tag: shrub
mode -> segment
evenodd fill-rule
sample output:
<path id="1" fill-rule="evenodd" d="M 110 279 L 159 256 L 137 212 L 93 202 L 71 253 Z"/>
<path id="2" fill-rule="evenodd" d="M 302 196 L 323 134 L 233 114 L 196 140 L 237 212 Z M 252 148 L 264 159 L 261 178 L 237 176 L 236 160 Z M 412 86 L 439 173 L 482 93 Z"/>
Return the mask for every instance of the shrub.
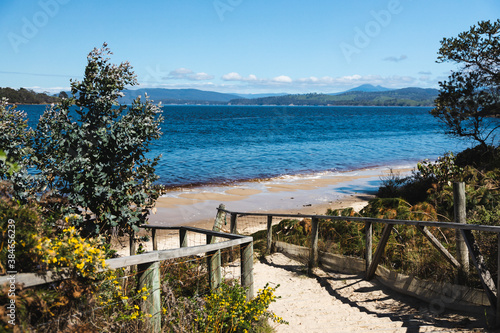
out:
<path id="1" fill-rule="evenodd" d="M 199 331 L 208 332 L 249 332 L 256 326 L 259 321 L 265 318 L 277 323 L 286 324 L 283 318 L 277 316 L 272 312 L 268 310 L 269 305 L 277 300 L 274 293 L 279 286 L 271 287 L 267 284 L 264 288 L 259 290 L 256 297 L 248 301 L 245 295 L 245 289 L 237 284 L 230 285 L 223 283 L 217 290 L 206 297 L 205 302 L 204 311 L 199 314 L 197 321 L 199 324 Z"/>
<path id="2" fill-rule="evenodd" d="M 41 263 L 39 255 L 34 250 L 37 243 L 36 236 L 46 233 L 51 229 L 44 223 L 39 206 L 33 203 L 22 204 L 10 197 L 12 190 L 12 186 L 5 182 L 0 184 L 0 228 L 1 232 L 0 236 L 0 275 L 6 274 L 6 271 L 28 272 L 32 272 L 40 268 Z"/>
<path id="3" fill-rule="evenodd" d="M 66 197 L 75 213 L 83 208 L 86 213 L 82 222 L 76 227 L 81 227 L 85 235 L 110 235 L 112 228 L 117 227 L 119 234 L 132 234 L 139 230 L 138 226 L 145 223 L 152 207 L 160 194 L 159 189 L 152 184 L 159 178 L 154 171 L 160 157 L 152 159 L 146 158 L 152 142 L 160 137 L 161 109 L 149 100 L 141 101 L 140 95 L 130 106 L 118 104 L 118 100 L 126 86 L 137 84 L 136 77 L 128 61 L 114 66 L 107 57 L 112 54 L 105 43 L 102 49 L 95 49 L 88 54 L 84 80 L 71 82 L 72 97 L 48 108 L 38 122 L 33 147 L 35 152 L 33 160 L 36 166 L 50 183 L 51 188 L 59 194 Z M 75 107 L 76 117 L 70 109 Z"/>

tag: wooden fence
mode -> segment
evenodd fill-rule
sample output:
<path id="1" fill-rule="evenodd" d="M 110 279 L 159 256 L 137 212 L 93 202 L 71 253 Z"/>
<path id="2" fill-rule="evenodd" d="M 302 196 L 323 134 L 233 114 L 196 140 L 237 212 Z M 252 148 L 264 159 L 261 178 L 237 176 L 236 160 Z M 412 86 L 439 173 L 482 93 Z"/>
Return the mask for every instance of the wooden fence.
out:
<path id="1" fill-rule="evenodd" d="M 500 286 L 500 226 L 477 225 L 453 222 L 423 221 L 369 218 L 365 217 L 352 217 L 321 215 L 293 214 L 237 212 L 219 208 L 219 212 L 230 214 L 230 229 L 232 233 L 237 233 L 238 225 L 238 217 L 251 216 L 267 217 L 267 253 L 271 253 L 272 243 L 272 225 L 273 217 L 286 218 L 310 218 L 312 222 L 308 269 L 309 273 L 312 273 L 312 269 L 318 266 L 318 226 L 321 219 L 327 220 L 348 221 L 364 223 L 365 237 L 365 256 L 366 260 L 365 279 L 370 281 L 374 277 L 378 266 L 380 262 L 394 225 L 414 225 L 444 257 L 448 262 L 459 270 L 467 269 L 469 255 L 477 271 L 483 288 L 494 311 L 496 318 L 496 325 L 500 327 L 500 298 L 497 294 L 497 286 Z M 485 264 L 485 259 L 481 254 L 472 231 L 497 233 L 498 245 L 498 272 L 496 284 Z M 463 253 L 457 255 L 458 260 L 431 234 L 427 227 L 435 227 L 453 229 L 457 231 L 457 243 L 463 243 L 468 251 L 468 255 L 463 254 L 464 249 L 457 245 L 457 249 Z M 464 195 L 464 188 L 463 183 L 458 183 L 454 186 L 456 215 L 465 216 L 465 200 L 461 200 Z M 378 244 L 374 253 L 372 249 L 373 239 L 373 223 L 382 223 L 384 227 Z"/>
<path id="2" fill-rule="evenodd" d="M 221 282 L 222 277 L 221 270 L 221 250 L 239 246 L 241 255 L 241 285 L 247 289 L 247 299 L 251 299 L 254 295 L 253 278 L 253 237 L 207 230 L 191 227 L 170 227 L 150 225 L 143 225 L 143 228 L 153 229 L 153 237 L 154 251 L 120 258 L 106 259 L 106 269 L 115 269 L 138 265 L 138 272 L 142 272 L 139 278 L 139 288 L 146 287 L 151 291 L 142 306 L 143 311 L 152 315 L 148 323 L 152 328 L 152 332 L 161 332 L 161 309 L 160 266 L 161 261 L 203 254 L 207 255 L 209 282 L 211 288 L 216 288 Z M 51 272 L 41 275 L 37 273 L 22 273 L 16 274 L 16 283 L 24 284 L 24 287 L 33 287 L 69 278 L 68 274 L 56 274 Z M 158 251 L 155 234 L 158 229 L 178 230 L 180 248 Z M 194 232 L 206 235 L 206 245 L 189 246 L 186 232 Z M 1 276 L 0 285 L 10 283 L 9 276 Z M 215 237 L 227 240 L 215 243 Z"/>

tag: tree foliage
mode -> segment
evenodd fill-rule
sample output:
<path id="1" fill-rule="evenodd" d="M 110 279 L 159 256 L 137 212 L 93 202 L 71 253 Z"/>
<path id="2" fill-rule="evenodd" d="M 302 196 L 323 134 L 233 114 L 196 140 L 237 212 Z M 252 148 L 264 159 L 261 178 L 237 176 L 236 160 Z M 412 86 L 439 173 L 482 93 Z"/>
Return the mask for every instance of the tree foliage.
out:
<path id="1" fill-rule="evenodd" d="M 276 96 L 248 99 L 236 99 L 229 101 L 233 105 L 320 105 L 367 106 L 432 106 L 438 91 L 435 89 L 409 88 L 376 92 L 354 91 L 341 93 L 336 95 L 320 94 L 314 93 Z"/>
<path id="2" fill-rule="evenodd" d="M 34 133 L 28 126 L 28 120 L 25 112 L 17 109 L 16 105 L 8 105 L 6 98 L 1 98 L 0 104 L 0 180 L 8 180 L 13 183 L 14 191 L 14 197 L 19 200 L 25 201 L 38 185 L 33 177 L 27 173 L 30 165 L 30 157 L 32 153 L 31 143 Z"/>
<path id="3" fill-rule="evenodd" d="M 34 160 L 37 168 L 42 171 L 51 189 L 68 198 L 74 211 L 83 209 L 85 218 L 82 223 L 85 232 L 89 234 L 109 233 L 111 227 L 117 227 L 120 232 L 130 234 L 138 229 L 139 225 L 145 223 L 150 210 L 159 195 L 159 190 L 152 184 L 158 178 L 155 174 L 155 168 L 160 156 L 153 159 L 146 158 L 151 142 L 160 137 L 161 109 L 146 98 L 143 102 L 140 96 L 130 106 L 120 105 L 117 101 L 125 87 L 137 84 L 136 77 L 127 61 L 118 65 L 111 64 L 108 56 L 112 54 L 105 43 L 101 49 L 95 49 L 89 53 L 83 81 L 71 81 L 72 97 L 63 100 L 58 104 L 47 109 L 38 124 L 34 141 L 35 156 Z"/>
<path id="4" fill-rule="evenodd" d="M 17 90 L 8 87 L 2 88 L 0 86 L 0 98 L 7 98 L 11 103 L 26 104 L 46 104 L 55 103 L 60 100 L 58 97 L 50 96 L 46 92 L 42 93 L 38 93 L 30 89 L 21 88 Z"/>
<path id="5" fill-rule="evenodd" d="M 449 77 L 448 81 L 440 82 L 440 93 L 436 100 L 436 107 L 430 112 L 436 117 L 443 121 L 449 134 L 461 137 L 471 138 L 483 145 L 494 144 L 499 140 L 494 136 L 500 127 L 500 123 L 497 118 L 500 114 L 500 19 L 492 23 L 488 21 L 481 21 L 476 26 L 472 26 L 469 31 L 461 32 L 458 37 L 444 38 L 441 42 L 441 47 L 439 51 L 438 62 L 455 62 L 461 66 L 458 71 L 453 72 Z"/>

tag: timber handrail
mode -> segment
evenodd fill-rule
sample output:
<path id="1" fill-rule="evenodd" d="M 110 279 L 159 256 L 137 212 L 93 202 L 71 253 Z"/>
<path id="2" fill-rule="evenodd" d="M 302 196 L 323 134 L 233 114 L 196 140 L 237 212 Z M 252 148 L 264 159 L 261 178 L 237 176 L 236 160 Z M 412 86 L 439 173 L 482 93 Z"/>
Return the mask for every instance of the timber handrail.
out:
<path id="1" fill-rule="evenodd" d="M 452 222 L 426 221 L 410 220 L 386 219 L 363 217 L 334 216 L 330 215 L 295 214 L 267 213 L 255 213 L 232 211 L 224 209 L 223 211 L 231 215 L 235 214 L 239 217 L 248 216 L 284 217 L 301 218 L 313 218 L 335 220 L 359 222 L 365 222 L 389 224 L 404 225 L 412 225 L 426 227 L 436 227 L 467 230 L 473 230 L 491 232 L 500 233 L 500 226 L 477 225 Z"/>
<path id="2" fill-rule="evenodd" d="M 426 228 L 433 227 L 453 229 L 457 230 L 457 242 L 463 242 L 463 247 L 468 248 L 468 254 L 471 258 L 490 303 L 495 312 L 497 326 L 500 326 L 500 298 L 497 292 L 500 285 L 500 226 L 482 225 L 452 222 L 427 221 L 392 219 L 387 219 L 364 217 L 336 216 L 326 215 L 275 213 L 271 212 L 259 213 L 232 211 L 219 207 L 218 212 L 223 212 L 230 215 L 230 229 L 233 234 L 237 233 L 238 217 L 251 216 L 267 217 L 267 245 L 266 252 L 270 253 L 273 245 L 272 238 L 272 217 L 289 218 L 311 218 L 311 232 L 310 253 L 308 263 L 308 272 L 312 273 L 313 269 L 318 266 L 318 228 L 320 220 L 331 220 L 356 222 L 365 224 L 366 243 L 365 256 L 366 264 L 365 279 L 370 280 L 374 277 L 386 245 L 395 225 L 414 225 L 444 257 L 453 266 L 459 269 L 459 273 L 467 269 L 468 261 L 457 260 Z M 493 281 L 492 277 L 485 265 L 485 260 L 478 247 L 472 231 L 489 232 L 496 233 L 498 245 L 498 263 L 497 282 Z M 380 239 L 374 254 L 372 249 L 373 239 L 373 223 L 380 223 L 385 225 Z M 455 208 L 465 216 L 465 201 L 460 203 L 454 196 Z M 464 186 L 454 195 L 463 195 Z"/>
<path id="3" fill-rule="evenodd" d="M 221 273 L 220 250 L 239 246 L 241 254 L 241 284 L 246 290 L 247 299 L 253 298 L 253 237 L 208 230 L 192 227 L 171 227 L 155 225 L 142 225 L 141 228 L 152 229 L 154 251 L 119 258 L 105 259 L 105 269 L 115 269 L 138 265 L 139 279 L 140 288 L 147 287 L 150 291 L 149 295 L 143 303 L 144 311 L 151 315 L 148 320 L 153 332 L 161 332 L 161 327 L 160 261 L 204 254 L 208 255 L 208 276 L 211 288 L 216 288 L 221 282 Z M 48 271 L 41 273 L 17 273 L 0 277 L 0 286 L 11 283 L 24 285 L 24 287 L 33 287 L 71 278 L 71 273 L 67 268 L 58 273 Z M 178 230 L 180 238 L 180 248 L 157 251 L 156 229 Z M 207 238 L 207 244 L 188 247 L 186 231 L 205 234 Z M 216 243 L 212 241 L 215 237 L 227 239 Z"/>

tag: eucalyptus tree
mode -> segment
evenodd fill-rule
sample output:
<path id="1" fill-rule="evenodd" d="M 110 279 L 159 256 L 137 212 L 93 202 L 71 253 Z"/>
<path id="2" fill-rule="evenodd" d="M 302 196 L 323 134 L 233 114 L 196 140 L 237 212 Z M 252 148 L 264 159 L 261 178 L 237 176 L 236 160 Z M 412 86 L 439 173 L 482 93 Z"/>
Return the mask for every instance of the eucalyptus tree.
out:
<path id="1" fill-rule="evenodd" d="M 110 63 L 111 52 L 105 43 L 102 48 L 96 48 L 88 54 L 84 77 L 82 81 L 71 81 L 71 97 L 63 98 L 61 102 L 47 109 L 40 119 L 37 127 L 33 145 L 35 152 L 34 161 L 37 168 L 41 170 L 51 190 L 63 196 L 69 201 L 71 210 L 81 212 L 84 217 L 81 226 L 84 234 L 105 234 L 109 237 L 111 228 L 117 227 L 121 234 L 133 234 L 141 223 L 145 223 L 152 207 L 160 194 L 160 189 L 153 184 L 158 178 L 154 171 L 160 157 L 147 158 L 151 143 L 161 136 L 160 125 L 163 119 L 160 106 L 152 103 L 147 97 L 138 96 L 131 105 L 121 105 L 118 100 L 125 88 L 138 84 L 130 63 L 126 62 L 117 65 Z"/>

